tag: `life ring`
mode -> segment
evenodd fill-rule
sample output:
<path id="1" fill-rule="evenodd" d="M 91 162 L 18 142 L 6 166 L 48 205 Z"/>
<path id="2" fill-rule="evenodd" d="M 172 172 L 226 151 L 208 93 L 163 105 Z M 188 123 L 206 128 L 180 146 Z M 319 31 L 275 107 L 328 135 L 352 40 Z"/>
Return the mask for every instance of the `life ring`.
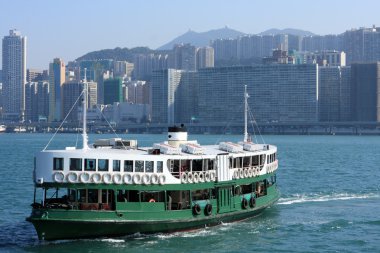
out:
<path id="1" fill-rule="evenodd" d="M 260 176 L 260 168 L 258 166 L 256 169 L 256 176 Z"/>
<path id="2" fill-rule="evenodd" d="M 235 170 L 233 174 L 233 176 L 235 179 L 239 179 L 239 171 L 237 170 Z"/>
<path id="3" fill-rule="evenodd" d="M 151 184 L 150 183 L 150 176 L 148 174 L 144 174 L 141 179 L 141 182 L 145 185 Z"/>
<path id="4" fill-rule="evenodd" d="M 64 181 L 64 177 L 65 177 L 63 173 L 61 172 L 57 172 L 53 174 L 53 179 L 55 182 L 62 183 Z"/>
<path id="5" fill-rule="evenodd" d="M 153 184 L 157 184 L 158 182 L 158 175 L 156 174 L 152 174 L 150 178 L 151 183 Z"/>
<path id="6" fill-rule="evenodd" d="M 141 178 L 140 174 L 134 174 L 132 178 L 134 184 L 140 184 L 141 182 Z"/>
<path id="7" fill-rule="evenodd" d="M 121 184 L 122 182 L 122 176 L 120 174 L 117 174 L 113 175 L 113 182 L 116 184 Z"/>
<path id="8" fill-rule="evenodd" d="M 210 216 L 212 213 L 212 205 L 210 204 L 206 204 L 204 211 L 204 213 L 206 216 Z"/>
<path id="9" fill-rule="evenodd" d="M 92 175 L 91 180 L 93 183 L 100 183 L 101 181 L 101 175 L 98 173 L 96 173 Z"/>
<path id="10" fill-rule="evenodd" d="M 162 185 L 166 182 L 166 178 L 165 175 L 160 175 L 158 181 L 160 185 Z"/>
<path id="11" fill-rule="evenodd" d="M 151 203 L 152 203 L 156 202 L 154 198 L 152 198 L 148 201 Z"/>
<path id="12" fill-rule="evenodd" d="M 249 175 L 247 167 L 245 170 L 244 168 L 244 177 L 247 178 L 248 178 Z"/>
<path id="13" fill-rule="evenodd" d="M 72 172 L 68 173 L 67 177 L 67 181 L 71 183 L 73 183 L 77 182 L 78 178 L 78 176 L 75 172 Z"/>
<path id="14" fill-rule="evenodd" d="M 199 174 L 196 172 L 194 172 L 193 178 L 193 182 L 196 183 L 200 182 L 199 181 Z"/>
<path id="15" fill-rule="evenodd" d="M 207 172 L 205 172 L 204 177 L 206 182 L 210 182 L 210 174 L 207 170 Z"/>
<path id="16" fill-rule="evenodd" d="M 84 183 L 88 183 L 90 181 L 90 177 L 89 173 L 85 172 L 81 174 L 80 174 L 79 178 L 80 182 Z"/>
<path id="17" fill-rule="evenodd" d="M 105 173 L 102 177 L 104 183 L 108 184 L 112 183 L 112 177 L 109 173 Z"/>
<path id="18" fill-rule="evenodd" d="M 239 178 L 242 178 L 240 179 L 244 178 L 244 171 L 241 167 L 239 170 Z"/>
<path id="19" fill-rule="evenodd" d="M 249 204 L 251 208 L 254 208 L 256 205 L 256 201 L 254 197 L 252 196 L 249 201 Z"/>
<path id="20" fill-rule="evenodd" d="M 190 172 L 188 173 L 187 182 L 189 183 L 193 183 L 193 176 L 194 176 L 192 172 Z"/>
<path id="21" fill-rule="evenodd" d="M 204 181 L 205 183 L 205 176 L 203 172 L 199 172 L 199 182 L 203 183 Z"/>
<path id="22" fill-rule="evenodd" d="M 215 181 L 216 177 L 216 175 L 215 171 L 210 171 L 210 181 Z"/>
<path id="23" fill-rule="evenodd" d="M 252 177 L 253 173 L 253 169 L 251 168 L 249 168 L 248 171 L 248 176 L 251 177 Z"/>
<path id="24" fill-rule="evenodd" d="M 187 183 L 188 177 L 187 173 L 182 173 L 181 178 L 181 183 Z"/>
<path id="25" fill-rule="evenodd" d="M 132 178 L 131 174 L 125 174 L 123 177 L 124 183 L 127 184 L 131 184 L 132 182 Z"/>
<path id="26" fill-rule="evenodd" d="M 243 209 L 247 209 L 248 205 L 248 203 L 247 199 L 243 197 L 242 202 L 242 207 Z"/>
<path id="27" fill-rule="evenodd" d="M 195 204 L 192 209 L 193 210 L 193 214 L 195 215 L 199 215 L 201 212 L 201 208 L 199 204 Z"/>

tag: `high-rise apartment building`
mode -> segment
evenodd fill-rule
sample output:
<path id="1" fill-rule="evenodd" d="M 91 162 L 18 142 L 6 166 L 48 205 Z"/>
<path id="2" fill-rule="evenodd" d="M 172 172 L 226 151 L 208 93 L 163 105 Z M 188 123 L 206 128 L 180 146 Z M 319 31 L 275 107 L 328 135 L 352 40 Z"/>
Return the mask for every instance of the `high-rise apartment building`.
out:
<path id="1" fill-rule="evenodd" d="M 26 65 L 26 37 L 21 36 L 20 32 L 16 30 L 9 30 L 9 36 L 5 36 L 2 41 L 2 80 L 3 78 L 2 89 L 3 117 L 6 119 L 15 121 L 24 120 L 25 102 Z"/>
<path id="2" fill-rule="evenodd" d="M 154 71 L 152 77 L 152 85 L 151 83 L 152 97 L 151 99 L 152 103 L 152 122 L 156 123 L 167 124 L 171 125 L 177 122 L 175 118 L 175 103 L 176 93 L 181 80 L 181 76 L 183 71 L 179 70 L 171 69 L 165 69 L 167 70 Z"/>
<path id="3" fill-rule="evenodd" d="M 179 44 L 174 46 L 173 51 L 173 61 L 174 65 L 172 67 L 175 69 L 190 71 L 195 71 L 197 67 L 196 65 L 197 63 L 196 59 L 197 53 L 197 49 L 196 47 L 189 44 Z"/>
<path id="4" fill-rule="evenodd" d="M 200 47 L 202 48 L 198 48 L 197 53 L 197 69 L 210 67 L 214 67 L 214 49 L 211 47 Z"/>
<path id="5" fill-rule="evenodd" d="M 121 78 L 109 78 L 111 79 L 104 80 L 103 85 L 104 83 L 103 91 L 104 89 L 104 103 L 105 105 L 110 104 L 112 105 L 113 103 L 118 102 L 123 102 L 123 92 L 122 87 L 123 83 Z"/>
<path id="6" fill-rule="evenodd" d="M 32 122 L 46 121 L 48 117 L 49 113 L 48 114 L 49 106 L 49 83 L 45 81 L 41 81 L 37 82 L 28 82 L 25 87 L 25 108 L 26 106 L 25 115 L 25 120 Z"/>
<path id="7" fill-rule="evenodd" d="M 49 64 L 49 116 L 48 118 L 49 122 L 62 120 L 65 115 L 63 115 L 63 111 L 62 107 L 64 96 L 62 96 L 62 86 L 65 81 L 65 65 L 62 59 L 58 58 L 55 58 L 52 63 Z"/>
<path id="8" fill-rule="evenodd" d="M 77 99 L 81 94 L 83 90 L 83 81 L 71 81 L 65 82 L 62 86 L 62 96 L 64 97 L 63 104 L 63 113 L 66 117 L 67 114 L 67 121 L 76 122 L 81 119 L 81 114 L 82 110 L 78 108 L 82 108 L 82 102 L 81 104 L 82 99 Z M 87 108 L 91 108 L 97 105 L 97 82 L 87 82 L 88 86 Z"/>

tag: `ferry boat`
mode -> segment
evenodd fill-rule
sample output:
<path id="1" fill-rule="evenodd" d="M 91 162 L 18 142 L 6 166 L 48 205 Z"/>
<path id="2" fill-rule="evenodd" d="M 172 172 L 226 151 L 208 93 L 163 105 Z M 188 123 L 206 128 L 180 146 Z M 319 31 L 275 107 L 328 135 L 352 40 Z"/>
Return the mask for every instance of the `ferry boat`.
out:
<path id="1" fill-rule="evenodd" d="M 277 201 L 280 195 L 276 182 L 276 172 L 278 167 L 277 147 L 273 145 L 252 143 L 249 139 L 247 131 L 247 94 L 245 90 L 245 132 L 242 142 L 221 142 L 216 145 L 202 145 L 194 140 L 189 140 L 185 125 L 169 127 L 167 139 L 150 147 L 139 147 L 137 140 L 124 140 L 117 138 L 96 140 L 92 145 L 88 145 L 86 130 L 86 114 L 84 109 L 83 118 L 83 148 L 67 147 L 63 150 L 44 150 L 36 154 L 34 171 L 33 175 L 35 188 L 31 215 L 26 219 L 34 225 L 40 240 L 48 240 L 122 236 L 137 233 L 150 233 L 182 231 L 216 225 L 225 222 L 239 221 L 257 215 Z M 87 97 L 84 92 L 84 102 Z"/>

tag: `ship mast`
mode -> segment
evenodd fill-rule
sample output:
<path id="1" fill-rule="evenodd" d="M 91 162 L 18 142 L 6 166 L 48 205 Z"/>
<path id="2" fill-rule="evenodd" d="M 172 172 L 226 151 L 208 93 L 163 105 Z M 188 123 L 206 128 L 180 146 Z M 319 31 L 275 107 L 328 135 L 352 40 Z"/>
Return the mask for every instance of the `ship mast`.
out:
<path id="1" fill-rule="evenodd" d="M 87 100 L 88 94 L 87 96 L 88 91 L 88 87 L 86 73 L 87 68 L 84 68 L 84 73 L 83 92 L 83 131 L 82 135 L 83 139 L 83 149 L 88 149 L 88 144 L 87 127 Z"/>
<path id="2" fill-rule="evenodd" d="M 247 142 L 248 140 L 247 122 L 247 118 L 248 104 L 248 98 L 249 96 L 247 92 L 247 85 L 245 85 L 244 98 L 244 115 L 245 119 L 244 126 L 244 142 Z"/>

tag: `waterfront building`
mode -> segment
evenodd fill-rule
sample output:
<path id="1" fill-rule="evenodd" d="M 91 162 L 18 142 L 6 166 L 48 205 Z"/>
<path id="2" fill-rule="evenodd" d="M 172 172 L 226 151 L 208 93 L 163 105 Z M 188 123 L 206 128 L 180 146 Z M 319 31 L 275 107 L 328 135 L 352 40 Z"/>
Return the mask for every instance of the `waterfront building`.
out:
<path id="1" fill-rule="evenodd" d="M 147 104 L 133 104 L 126 102 L 120 103 L 115 103 L 111 105 L 106 105 L 101 108 L 103 108 L 102 113 L 108 122 L 114 122 L 118 124 L 123 123 L 145 123 L 149 121 L 150 110 L 150 106 Z"/>
<path id="2" fill-rule="evenodd" d="M 116 102 L 123 102 L 123 92 L 122 87 L 123 83 L 121 78 L 109 78 L 111 79 L 104 80 L 103 85 L 104 85 L 103 89 L 104 93 L 104 99 L 103 97 L 104 104 L 112 104 Z"/>
<path id="3" fill-rule="evenodd" d="M 350 65 L 345 67 L 340 67 L 341 73 L 340 94 L 340 121 L 342 121 L 346 122 L 351 120 L 351 69 Z"/>
<path id="4" fill-rule="evenodd" d="M 22 36 L 20 32 L 16 30 L 9 30 L 9 36 L 4 36 L 2 43 L 2 80 L 3 78 L 2 87 L 2 91 L 3 115 L 4 119 L 16 121 L 24 121 L 25 101 L 26 66 L 26 44 L 27 38 Z"/>
<path id="5" fill-rule="evenodd" d="M 324 122 L 335 122 L 340 121 L 340 108 L 341 76 L 341 71 L 340 67 L 319 67 L 319 99 L 318 103 L 319 107 L 319 121 Z"/>
<path id="6" fill-rule="evenodd" d="M 62 86 L 65 81 L 65 65 L 62 59 L 59 58 L 55 58 L 52 63 L 49 64 L 49 83 L 50 87 L 49 88 L 49 115 L 48 120 L 49 122 L 56 121 L 60 121 L 63 119 L 62 110 L 62 105 L 64 97 L 62 95 Z"/>
<path id="7" fill-rule="evenodd" d="M 66 118 L 67 115 L 67 121 L 76 122 L 81 119 L 81 107 L 82 109 L 81 99 L 77 100 L 83 90 L 83 81 L 67 81 L 62 86 L 62 96 L 64 97 L 63 102 L 63 114 Z M 97 105 L 97 82 L 91 82 L 87 82 L 88 86 L 88 91 L 87 108 L 91 108 Z M 71 113 L 69 115 L 70 109 Z"/>
<path id="8" fill-rule="evenodd" d="M 351 65 L 351 109 L 351 119 L 354 121 L 380 121 L 380 77 L 380 61 L 375 63 L 359 63 Z"/>
<path id="9" fill-rule="evenodd" d="M 37 122 L 41 119 L 47 119 L 49 115 L 49 83 L 45 81 L 41 81 L 37 82 L 28 82 L 25 87 L 25 117 L 26 121 L 31 122 Z"/>
<path id="10" fill-rule="evenodd" d="M 245 66 L 203 69 L 199 70 L 199 87 L 198 98 L 199 122 L 204 123 L 221 123 L 228 124 L 225 119 L 228 118 L 232 122 L 239 122 L 243 123 L 244 118 L 240 112 L 244 110 L 238 106 L 242 105 L 241 96 L 244 91 L 244 85 L 247 85 L 248 92 L 250 95 L 249 104 L 253 111 L 253 115 L 258 122 L 290 122 L 294 123 L 307 122 L 317 122 L 318 118 L 318 66 L 309 64 L 296 65 L 286 64 L 275 64 L 271 65 Z"/>

